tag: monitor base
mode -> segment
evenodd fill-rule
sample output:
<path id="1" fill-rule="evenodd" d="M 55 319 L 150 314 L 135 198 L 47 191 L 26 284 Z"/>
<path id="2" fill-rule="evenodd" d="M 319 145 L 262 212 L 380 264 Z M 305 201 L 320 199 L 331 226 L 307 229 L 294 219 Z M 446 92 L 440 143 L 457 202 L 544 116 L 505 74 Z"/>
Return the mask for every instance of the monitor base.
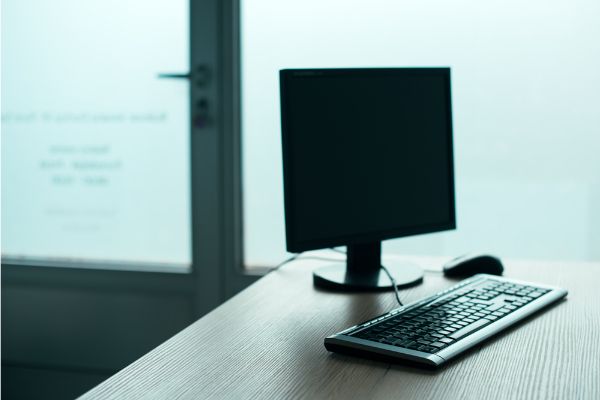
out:
<path id="1" fill-rule="evenodd" d="M 392 290 L 392 284 L 387 274 L 381 268 L 374 272 L 362 273 L 349 273 L 345 263 L 340 263 L 319 268 L 313 271 L 313 280 L 314 286 L 325 289 L 340 291 L 385 291 Z M 422 283 L 423 279 L 423 269 L 411 263 L 396 263 L 386 260 L 385 266 L 389 272 L 394 278 L 398 288 L 402 288 L 416 285 Z"/>

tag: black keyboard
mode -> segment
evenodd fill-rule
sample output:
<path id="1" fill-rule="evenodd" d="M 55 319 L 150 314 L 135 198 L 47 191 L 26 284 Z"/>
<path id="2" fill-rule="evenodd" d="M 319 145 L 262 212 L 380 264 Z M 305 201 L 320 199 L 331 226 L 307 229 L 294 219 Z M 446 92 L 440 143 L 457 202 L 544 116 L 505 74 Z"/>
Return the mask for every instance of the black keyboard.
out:
<path id="1" fill-rule="evenodd" d="M 566 290 L 547 286 L 516 281 L 496 276 L 482 274 L 466 280 L 453 287 L 418 302 L 399 308 L 379 317 L 355 326 L 325 339 L 325 347 L 331 351 L 396 360 L 407 360 L 431 366 L 437 366 L 485 339 L 566 295 Z"/>

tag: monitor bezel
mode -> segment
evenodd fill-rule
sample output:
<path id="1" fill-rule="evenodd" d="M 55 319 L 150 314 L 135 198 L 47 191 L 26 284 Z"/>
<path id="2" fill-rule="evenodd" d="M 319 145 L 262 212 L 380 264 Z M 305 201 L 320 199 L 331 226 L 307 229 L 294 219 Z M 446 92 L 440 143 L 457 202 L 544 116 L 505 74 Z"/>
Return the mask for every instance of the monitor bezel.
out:
<path id="1" fill-rule="evenodd" d="M 408 68 L 401 67 L 397 68 L 320 68 L 298 69 L 280 69 L 280 96 L 283 169 L 285 229 L 287 251 L 294 253 L 311 250 L 373 242 L 456 229 L 455 189 L 454 172 L 452 108 L 451 83 L 451 72 L 449 67 L 412 67 Z M 292 194 L 291 175 L 291 150 L 289 144 L 289 128 L 287 118 L 287 82 L 296 77 L 332 75 L 354 75 L 356 74 L 376 76 L 395 74 L 428 75 L 434 74 L 444 77 L 446 86 L 447 106 L 447 123 L 449 190 L 450 219 L 441 223 L 397 228 L 367 232 L 358 234 L 344 235 L 328 238 L 300 240 L 294 236 L 295 221 L 292 210 L 295 206 Z"/>

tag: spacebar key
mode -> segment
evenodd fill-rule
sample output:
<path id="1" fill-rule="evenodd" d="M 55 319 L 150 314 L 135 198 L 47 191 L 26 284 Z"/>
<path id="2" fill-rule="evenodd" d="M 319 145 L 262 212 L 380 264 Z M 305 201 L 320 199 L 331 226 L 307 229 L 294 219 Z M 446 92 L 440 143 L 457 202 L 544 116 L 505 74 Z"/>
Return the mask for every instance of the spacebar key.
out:
<path id="1" fill-rule="evenodd" d="M 451 339 L 457 340 L 464 336 L 465 336 L 474 331 L 482 327 L 491 322 L 492 321 L 490 321 L 486 319 L 481 319 L 469 325 L 468 325 L 461 329 L 456 331 L 447 337 L 453 338 Z"/>

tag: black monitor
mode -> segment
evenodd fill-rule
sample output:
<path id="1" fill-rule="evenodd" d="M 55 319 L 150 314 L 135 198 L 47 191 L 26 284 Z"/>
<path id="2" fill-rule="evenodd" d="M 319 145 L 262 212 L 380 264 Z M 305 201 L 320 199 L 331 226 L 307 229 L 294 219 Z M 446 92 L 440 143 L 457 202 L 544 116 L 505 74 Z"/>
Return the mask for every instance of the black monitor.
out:
<path id="1" fill-rule="evenodd" d="M 290 69 L 280 71 L 281 109 L 287 251 L 296 252 L 347 245 L 347 264 L 331 265 L 314 271 L 314 284 L 330 288 L 357 290 L 384 290 L 392 287 L 388 276 L 381 273 L 381 240 L 455 229 L 455 213 L 450 76 L 450 68 L 367 68 L 363 69 Z M 386 268 L 394 276 L 398 287 L 422 282 L 422 270 L 414 265 L 393 265 L 386 260 Z"/>

